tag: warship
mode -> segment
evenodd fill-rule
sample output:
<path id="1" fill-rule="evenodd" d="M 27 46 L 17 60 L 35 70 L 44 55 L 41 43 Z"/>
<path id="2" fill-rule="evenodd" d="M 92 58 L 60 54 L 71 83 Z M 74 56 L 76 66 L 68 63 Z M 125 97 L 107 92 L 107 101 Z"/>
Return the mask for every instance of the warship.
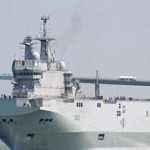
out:
<path id="1" fill-rule="evenodd" d="M 24 58 L 19 60 L 17 59 L 14 60 L 12 66 L 13 77 L 11 82 L 13 83 L 12 96 L 2 95 L 0 99 L 0 139 L 12 150 L 98 150 L 111 149 L 116 150 L 125 149 L 137 149 L 150 148 L 150 101 L 147 99 L 137 99 L 121 97 L 111 97 L 107 98 L 99 95 L 99 84 L 97 79 L 96 89 L 95 87 L 96 96 L 92 97 L 84 96 L 81 91 L 80 84 L 80 80 L 74 79 L 72 72 L 68 70 L 64 62 L 56 60 L 53 50 L 51 49 L 50 42 L 55 39 L 50 37 L 47 28 L 47 22 L 50 18 L 46 16 L 42 16 L 41 18 L 43 25 L 41 34 L 34 38 L 27 36 L 21 44 L 25 45 L 25 51 Z M 33 48 L 34 40 L 40 41 L 40 48 L 39 52 Z M 136 83 L 136 79 L 133 81 L 118 80 L 118 82 L 129 82 Z"/>

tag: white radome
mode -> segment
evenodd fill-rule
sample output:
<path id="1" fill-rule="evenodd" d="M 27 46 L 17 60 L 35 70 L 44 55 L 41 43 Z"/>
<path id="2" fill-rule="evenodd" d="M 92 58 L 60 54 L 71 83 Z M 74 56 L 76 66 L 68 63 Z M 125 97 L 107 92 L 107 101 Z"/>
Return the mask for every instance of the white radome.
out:
<path id="1" fill-rule="evenodd" d="M 62 61 L 60 61 L 60 66 L 61 70 L 67 69 L 66 68 L 66 64 Z"/>
<path id="2" fill-rule="evenodd" d="M 40 54 L 37 52 L 33 52 L 32 54 L 32 58 L 36 60 L 40 60 Z"/>

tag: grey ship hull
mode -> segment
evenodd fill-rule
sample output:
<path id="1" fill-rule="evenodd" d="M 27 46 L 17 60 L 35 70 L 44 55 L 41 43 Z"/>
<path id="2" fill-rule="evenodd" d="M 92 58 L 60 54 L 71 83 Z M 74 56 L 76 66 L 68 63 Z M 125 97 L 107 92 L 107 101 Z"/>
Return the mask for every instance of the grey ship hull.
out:
<path id="1" fill-rule="evenodd" d="M 140 150 L 146 148 L 150 147 L 150 134 L 149 130 L 146 131 L 145 129 L 139 130 L 134 123 L 134 118 L 132 123 L 135 128 L 133 132 L 128 128 L 121 129 L 117 123 L 115 119 L 109 120 L 114 115 L 108 114 L 114 112 L 118 104 L 105 104 L 101 101 L 89 101 L 90 105 L 94 105 L 98 102 L 101 102 L 102 107 L 104 114 L 99 113 L 85 104 L 85 109 L 76 110 L 76 112 L 71 112 L 71 109 L 76 109 L 74 103 L 70 104 L 69 103 L 70 107 L 67 111 L 71 114 L 66 113 L 66 104 L 62 102 L 53 101 L 50 108 L 43 107 L 35 108 L 26 107 L 24 108 L 17 107 L 13 104 L 15 101 L 5 99 L 1 100 L 0 107 L 0 137 L 11 150 L 71 150 L 99 150 L 107 148 L 116 149 L 126 148 L 127 149 L 135 149 L 140 148 Z M 72 116 L 73 116 L 80 112 L 84 111 L 81 117 L 85 115 L 84 121 L 80 120 L 72 121 Z M 141 105 L 141 108 L 150 103 L 143 102 L 139 102 L 139 105 L 135 104 L 132 111 Z M 124 105 L 125 104 L 129 112 L 128 103 L 132 106 L 134 102 L 123 102 L 119 102 L 119 104 Z M 58 108 L 65 113 L 62 113 L 53 110 L 57 110 L 56 106 L 60 107 L 59 103 L 61 103 L 61 108 Z M 144 119 L 138 121 L 142 128 L 145 121 Z M 114 121 L 116 124 L 116 131 L 110 128 L 111 125 L 114 126 Z M 95 125 L 95 119 L 99 117 L 100 122 Z M 94 118 L 93 119 L 89 118 L 90 122 L 85 119 L 88 115 Z M 9 115 L 4 114 L 6 109 L 9 109 Z M 111 110 L 106 115 L 105 108 Z M 3 106 L 3 101 L 5 101 L 5 106 Z M 10 108 L 10 104 L 15 108 Z M 119 122 L 122 119 L 117 118 Z M 139 117 L 138 115 L 134 117 Z M 93 123 L 90 121 L 93 120 Z M 108 123 L 104 122 L 107 121 Z"/>

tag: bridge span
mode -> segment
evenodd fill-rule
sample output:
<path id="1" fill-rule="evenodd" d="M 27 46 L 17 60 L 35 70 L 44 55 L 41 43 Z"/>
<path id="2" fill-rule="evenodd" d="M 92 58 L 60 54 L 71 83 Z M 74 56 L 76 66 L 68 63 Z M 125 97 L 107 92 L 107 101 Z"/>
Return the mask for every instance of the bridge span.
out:
<path id="1" fill-rule="evenodd" d="M 102 84 L 117 85 L 121 85 L 136 86 L 148 86 L 146 87 L 150 86 L 150 80 L 142 80 L 138 79 L 134 80 L 129 80 L 123 79 L 125 80 L 121 79 L 117 78 L 118 79 L 112 78 L 98 78 L 98 75 L 96 78 L 80 77 L 73 77 L 73 80 L 74 82 L 77 81 L 80 83 L 84 83 L 95 84 L 95 95 L 96 97 L 100 95 L 100 89 L 99 85 Z"/>
<path id="2" fill-rule="evenodd" d="M 117 85 L 122 85 L 137 86 L 148 86 L 146 87 L 150 86 L 150 80 L 142 80 L 138 79 L 134 80 L 130 80 L 115 78 L 117 79 L 113 78 L 98 78 L 98 73 L 97 76 L 95 78 L 83 77 L 74 77 L 72 78 L 73 82 L 76 82 L 88 84 L 95 84 L 95 96 L 99 96 L 100 94 L 100 89 L 99 85 L 102 84 Z M 0 80 L 12 80 L 13 76 L 12 74 L 0 74 Z"/>
<path id="3" fill-rule="evenodd" d="M 139 86 L 150 86 L 150 80 L 142 80 L 138 79 L 134 81 L 130 80 L 123 80 L 116 78 L 100 78 L 94 77 L 96 78 L 92 77 L 94 78 L 90 77 L 92 78 L 88 77 L 77 77 L 77 76 L 75 77 L 74 75 L 73 80 L 74 82 L 75 80 L 79 81 L 79 83 L 95 84 L 107 84 L 120 85 L 124 85 Z M 14 77 L 12 76 L 14 75 L 10 74 L 2 73 L 4 74 L 0 74 L 0 80 L 10 80 Z"/>
<path id="4" fill-rule="evenodd" d="M 96 83 L 101 84 L 107 84 L 120 85 L 124 85 L 139 86 L 150 86 L 150 80 L 141 80 L 139 79 L 134 81 L 130 80 L 132 81 L 128 80 L 123 80 L 112 78 L 97 78 L 99 79 L 95 78 L 81 77 L 73 77 L 74 82 L 76 80 L 80 81 L 79 82 L 79 83 L 83 83 L 96 84 Z"/>

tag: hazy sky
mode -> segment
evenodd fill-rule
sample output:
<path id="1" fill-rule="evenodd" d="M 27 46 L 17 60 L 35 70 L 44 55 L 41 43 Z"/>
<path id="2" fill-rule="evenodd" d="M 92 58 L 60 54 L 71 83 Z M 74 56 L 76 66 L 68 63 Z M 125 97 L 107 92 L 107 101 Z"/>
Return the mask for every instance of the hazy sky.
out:
<path id="1" fill-rule="evenodd" d="M 0 66 L 0 72 L 11 72 L 11 66 L 14 56 L 19 59 L 22 59 L 24 52 L 23 47 L 18 44 L 23 41 L 23 39 L 26 35 L 30 35 L 34 37 L 38 34 L 41 26 L 40 17 L 43 15 L 50 15 L 50 24 L 51 36 L 57 39 L 51 44 L 56 53 L 57 59 L 63 59 L 70 70 L 76 75 L 95 77 L 95 70 L 99 70 L 99 77 L 117 78 L 121 75 L 127 75 L 136 76 L 140 79 L 150 79 L 150 23 L 150 0 L 62 0 L 64 1 L 56 0 L 44 0 L 40 1 L 32 0 L 0 0 L 0 19 L 1 17 L 0 26 L 1 31 L 0 38 L 1 45 Z M 101 94 L 108 95 L 116 94 L 117 95 L 123 95 L 146 97 L 150 97 L 150 88 L 115 86 L 101 86 Z M 0 91 L 5 92 L 10 90 L 9 82 L 0 81 L 1 84 Z M 81 85 L 92 95 L 95 90 L 88 90 L 92 85 Z M 35 46 L 36 49 L 39 46 Z"/>
<path id="2" fill-rule="evenodd" d="M 0 19 L 1 17 L 0 26 L 1 31 L 0 38 L 1 43 L 0 68 L 0 72 L 11 72 L 11 66 L 14 56 L 19 59 L 23 58 L 24 51 L 19 44 L 27 34 L 34 37 L 38 34 L 41 26 L 40 17 L 43 15 L 50 15 L 51 20 L 50 21 L 51 36 L 57 39 L 51 44 L 56 53 L 56 57 L 59 59 L 63 59 L 68 67 L 75 75 L 82 76 L 86 76 L 95 77 L 95 70 L 99 70 L 99 77 L 112 77 L 116 78 L 121 75 L 127 75 L 136 76 L 141 79 L 150 79 L 150 36 L 150 0 L 62 0 L 64 1 L 56 0 L 44 0 L 40 1 L 32 0 L 0 0 Z M 117 86 L 101 86 L 101 93 L 105 95 L 110 95 L 114 94 L 119 95 L 141 96 L 150 97 L 150 88 L 141 88 Z M 1 82 L 0 89 L 2 91 L 8 91 L 8 84 Z M 89 88 L 92 86 L 87 86 L 88 93 L 93 94 L 94 89 L 90 92 Z M 85 88 L 85 85 L 81 86 Z"/>
<path id="3" fill-rule="evenodd" d="M 31 35 L 34 37 L 38 34 L 40 27 L 40 17 L 43 15 L 50 15 L 51 20 L 50 21 L 51 36 L 57 39 L 52 43 L 52 47 L 56 50 L 56 55 L 58 59 L 63 59 L 68 67 L 74 74 L 74 75 L 95 77 L 95 70 L 99 70 L 100 77 L 112 77 L 116 78 L 121 75 L 127 75 L 136 76 L 141 79 L 150 79 L 150 11 L 150 0 L 61 0 L 0 0 L 0 49 L 1 53 L 0 58 L 0 72 L 11 72 L 11 66 L 14 56 L 19 59 L 21 59 L 24 53 L 23 47 L 18 44 L 23 41 L 23 38 L 27 35 Z M 150 88 L 141 88 L 117 86 L 101 86 L 101 94 L 108 95 L 122 95 L 122 94 L 131 96 L 150 97 Z M 0 90 L 3 92 L 10 91 L 10 85 L 8 81 L 3 82 L 1 81 Z M 93 94 L 94 90 L 91 90 L 91 86 L 81 85 L 88 91 L 84 93 Z"/>

